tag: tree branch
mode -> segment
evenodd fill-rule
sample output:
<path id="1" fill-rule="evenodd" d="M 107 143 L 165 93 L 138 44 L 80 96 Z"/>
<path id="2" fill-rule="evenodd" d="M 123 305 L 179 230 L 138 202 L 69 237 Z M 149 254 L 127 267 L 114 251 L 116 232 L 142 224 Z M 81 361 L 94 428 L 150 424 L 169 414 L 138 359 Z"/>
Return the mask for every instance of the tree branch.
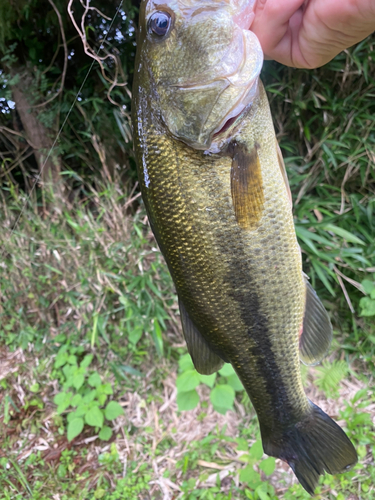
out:
<path id="1" fill-rule="evenodd" d="M 111 85 L 107 93 L 107 97 L 112 104 L 119 106 L 111 97 L 110 95 L 113 89 L 117 86 L 124 87 L 127 93 L 131 98 L 131 93 L 127 86 L 127 81 L 119 82 L 118 80 L 120 64 L 118 57 L 114 54 L 108 53 L 103 56 L 99 56 L 100 50 L 105 50 L 102 41 L 97 53 L 89 45 L 86 37 L 85 26 L 85 19 L 90 10 L 96 11 L 97 12 L 106 19 L 111 20 L 95 7 L 90 7 L 89 2 L 91 0 L 80 0 L 81 5 L 83 6 L 85 10 L 82 16 L 80 26 L 79 26 L 74 17 L 74 13 L 72 9 L 74 0 L 69 0 L 67 10 L 74 26 L 81 38 L 85 53 L 99 63 L 100 68 L 103 78 Z M 113 79 L 107 76 L 103 63 L 108 58 L 113 59 L 115 66 L 115 74 Z"/>

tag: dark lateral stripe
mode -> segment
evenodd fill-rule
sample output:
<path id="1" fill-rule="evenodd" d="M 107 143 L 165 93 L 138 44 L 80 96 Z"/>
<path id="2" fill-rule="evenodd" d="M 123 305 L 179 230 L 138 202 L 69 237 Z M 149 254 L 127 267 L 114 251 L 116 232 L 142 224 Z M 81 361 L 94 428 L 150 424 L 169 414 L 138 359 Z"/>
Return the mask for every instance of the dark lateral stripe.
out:
<path id="1" fill-rule="evenodd" d="M 241 145 L 234 143 L 232 151 L 231 184 L 231 192 L 233 204 L 237 222 L 242 229 L 249 230 L 256 228 L 262 215 L 264 202 L 264 197 L 263 182 L 260 163 L 256 145 L 250 152 Z"/>
<path id="2" fill-rule="evenodd" d="M 265 383 L 266 391 L 265 400 L 260 403 L 258 399 L 259 395 L 255 386 L 248 387 L 246 373 L 248 368 L 243 366 L 241 370 L 241 379 L 248 394 L 253 403 L 258 415 L 261 410 L 263 417 L 260 421 L 263 439 L 277 421 L 281 426 L 291 421 L 293 409 L 290 404 L 287 388 L 287 382 L 282 375 L 273 351 L 267 318 L 261 313 L 259 299 L 252 285 L 251 266 L 243 266 L 241 280 L 232 272 L 226 276 L 226 281 L 230 283 L 232 291 L 231 297 L 239 306 L 241 318 L 246 327 L 252 346 L 249 350 L 251 356 L 255 361 L 257 374 Z M 240 290 L 238 286 L 240 281 L 247 281 L 247 289 Z M 237 264 L 236 255 L 232 261 L 231 270 L 235 269 Z M 267 417 L 264 417 L 265 408 L 270 404 L 266 411 Z"/>

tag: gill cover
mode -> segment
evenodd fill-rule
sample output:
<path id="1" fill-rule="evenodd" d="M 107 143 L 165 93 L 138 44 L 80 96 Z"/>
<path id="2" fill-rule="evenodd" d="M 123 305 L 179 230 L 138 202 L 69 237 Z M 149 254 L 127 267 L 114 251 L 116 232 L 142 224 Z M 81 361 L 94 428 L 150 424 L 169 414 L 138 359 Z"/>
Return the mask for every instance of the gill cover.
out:
<path id="1" fill-rule="evenodd" d="M 239 116 L 252 101 L 257 93 L 257 84 L 263 61 L 263 54 L 257 37 L 247 29 L 251 22 L 254 1 L 236 0 L 149 0 L 142 2 L 140 19 L 144 19 L 140 27 L 139 52 L 148 73 L 152 92 L 157 105 L 160 118 L 172 135 L 197 149 L 208 149 L 212 142 L 214 134 L 220 131 L 229 119 Z M 160 35 L 167 24 L 167 16 L 171 20 L 164 34 Z"/>

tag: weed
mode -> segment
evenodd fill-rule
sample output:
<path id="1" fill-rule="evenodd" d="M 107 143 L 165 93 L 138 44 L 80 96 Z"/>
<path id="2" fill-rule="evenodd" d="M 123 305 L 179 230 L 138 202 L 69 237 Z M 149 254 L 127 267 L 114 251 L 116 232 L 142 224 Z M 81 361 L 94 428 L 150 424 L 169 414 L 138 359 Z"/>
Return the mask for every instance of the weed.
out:
<path id="1" fill-rule="evenodd" d="M 179 410 L 189 410 L 195 408 L 199 402 L 199 397 L 196 389 L 201 382 L 210 388 L 210 399 L 216 411 L 224 414 L 229 410 L 233 409 L 233 405 L 235 397 L 235 391 L 240 392 L 244 390 L 241 382 L 230 364 L 225 364 L 219 371 L 219 378 L 216 373 L 208 376 L 199 374 L 195 369 L 193 363 L 189 354 L 185 354 L 180 357 L 179 364 L 180 374 L 175 382 L 178 390 L 177 401 Z"/>
<path id="2" fill-rule="evenodd" d="M 89 370 L 89 367 L 93 359 L 93 354 L 86 355 L 79 364 L 76 356 L 77 348 L 73 348 L 69 349 L 67 345 L 63 345 L 60 349 L 56 357 L 55 364 L 55 369 L 62 369 L 61 373 L 58 377 L 63 388 L 63 391 L 58 393 L 54 398 L 54 402 L 57 406 L 57 413 L 60 414 L 64 412 L 69 408 L 76 408 L 68 413 L 67 420 L 68 422 L 67 433 L 68 440 L 71 441 L 81 433 L 85 423 L 90 426 L 100 429 L 99 438 L 108 441 L 112 436 L 112 430 L 108 425 L 104 425 L 105 420 L 111 421 L 123 414 L 123 410 L 119 403 L 115 401 L 107 402 L 108 397 L 113 394 L 113 389 L 110 383 L 102 383 L 102 379 L 97 371 Z"/>

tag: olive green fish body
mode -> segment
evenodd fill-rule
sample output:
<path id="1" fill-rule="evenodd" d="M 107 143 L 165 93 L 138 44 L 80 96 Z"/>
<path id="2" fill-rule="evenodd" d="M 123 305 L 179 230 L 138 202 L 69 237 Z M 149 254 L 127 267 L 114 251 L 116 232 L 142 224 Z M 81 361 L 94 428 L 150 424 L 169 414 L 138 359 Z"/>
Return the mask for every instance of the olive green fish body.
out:
<path id="1" fill-rule="evenodd" d="M 224 361 L 232 363 L 248 394 L 258 415 L 265 452 L 288 462 L 305 488 L 311 493 L 322 471 L 339 472 L 356 462 L 356 453 L 342 430 L 326 415 L 306 398 L 300 376 L 299 357 L 312 364 L 322 357 L 329 343 L 331 328 L 327 314 L 303 275 L 300 250 L 295 235 L 289 190 L 282 158 L 276 140 L 266 94 L 258 78 L 261 65 L 258 42 L 235 23 L 237 5 L 247 8 L 246 0 L 217 0 L 213 1 L 175 0 L 166 3 L 151 0 L 142 2 L 140 29 L 134 85 L 133 119 L 135 147 L 142 194 L 152 228 L 168 265 L 178 294 L 185 337 L 196 368 L 202 373 L 210 373 L 218 369 Z M 217 29 L 221 25 L 222 39 L 217 37 Z"/>
<path id="2" fill-rule="evenodd" d="M 308 405 L 299 377 L 298 333 L 302 324 L 305 299 L 305 283 L 302 273 L 300 252 L 295 235 L 289 199 L 278 161 L 275 138 L 264 91 L 254 105 L 235 140 L 252 150 L 256 150 L 259 158 L 264 201 L 259 219 L 251 229 L 242 229 L 236 219 L 231 192 L 231 178 L 232 158 L 193 150 L 184 144 L 157 130 L 153 117 L 149 115 L 147 130 L 137 142 L 143 198 L 146 204 L 152 226 L 169 267 L 180 299 L 200 332 L 216 351 L 233 364 L 253 402 L 261 421 L 273 428 L 285 422 L 289 423 L 291 413 L 299 418 Z M 147 153 L 142 148 L 142 143 L 147 143 Z M 267 161 L 270 155 L 274 161 Z M 146 167 L 142 169 L 144 158 Z M 281 378 L 284 382 L 280 388 Z"/>

